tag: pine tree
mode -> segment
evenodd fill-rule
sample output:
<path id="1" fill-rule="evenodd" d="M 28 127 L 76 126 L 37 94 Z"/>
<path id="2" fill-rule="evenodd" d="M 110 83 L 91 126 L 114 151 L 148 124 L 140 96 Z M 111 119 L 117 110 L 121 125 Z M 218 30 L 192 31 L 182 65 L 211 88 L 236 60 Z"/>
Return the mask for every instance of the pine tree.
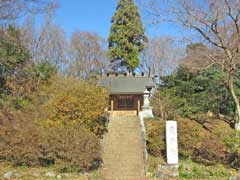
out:
<path id="1" fill-rule="evenodd" d="M 112 62 L 116 61 L 121 60 L 123 66 L 127 67 L 128 71 L 133 71 L 139 64 L 139 53 L 145 49 L 145 44 L 147 41 L 147 37 L 145 36 L 143 27 L 138 9 L 133 0 L 119 0 L 115 13 L 111 20 L 112 24 L 108 41 L 109 43 L 109 55 Z"/>

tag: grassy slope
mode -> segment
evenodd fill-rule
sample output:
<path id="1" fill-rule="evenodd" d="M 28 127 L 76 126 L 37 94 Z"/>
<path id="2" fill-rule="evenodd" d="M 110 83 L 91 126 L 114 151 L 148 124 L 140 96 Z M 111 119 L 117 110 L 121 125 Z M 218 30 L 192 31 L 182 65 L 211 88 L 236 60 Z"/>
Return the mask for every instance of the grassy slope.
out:
<path id="1" fill-rule="evenodd" d="M 57 175 L 61 175 L 63 180 L 104 180 L 101 176 L 100 170 L 84 174 L 76 173 L 77 172 L 69 173 L 57 173 L 57 167 L 51 167 L 45 168 L 41 167 L 37 168 L 19 167 L 13 167 L 5 163 L 1 162 L 0 165 L 0 180 L 4 173 L 11 171 L 20 173 L 23 176 L 20 178 L 11 178 L 11 180 L 57 180 L 56 176 L 51 178 L 44 175 L 48 172 L 53 172 Z M 180 160 L 180 166 L 179 171 L 180 175 L 179 179 L 202 179 L 200 180 L 209 179 L 218 179 L 216 180 L 226 179 L 237 174 L 237 171 L 233 169 L 225 167 L 221 165 L 209 166 L 205 166 L 200 164 L 194 163 L 189 160 Z M 156 173 L 157 165 L 164 163 L 163 159 L 150 156 L 148 160 L 148 172 L 149 180 L 155 180 L 157 179 L 150 176 L 155 173 Z M 40 177 L 34 177 L 33 174 L 36 173 L 40 173 Z"/>
<path id="2" fill-rule="evenodd" d="M 182 159 L 180 160 L 179 175 L 180 175 L 179 179 L 202 179 L 200 180 L 209 179 L 214 179 L 219 180 L 224 179 L 229 179 L 229 177 L 237 175 L 237 170 L 220 165 L 208 166 L 204 166 L 204 165 L 192 162 L 191 160 Z M 164 160 L 163 159 L 150 156 L 148 160 L 148 173 L 150 177 L 155 173 L 156 173 L 158 164 L 163 164 Z M 153 177 L 152 179 L 150 178 L 152 180 L 156 180 L 156 178 L 154 179 Z"/>

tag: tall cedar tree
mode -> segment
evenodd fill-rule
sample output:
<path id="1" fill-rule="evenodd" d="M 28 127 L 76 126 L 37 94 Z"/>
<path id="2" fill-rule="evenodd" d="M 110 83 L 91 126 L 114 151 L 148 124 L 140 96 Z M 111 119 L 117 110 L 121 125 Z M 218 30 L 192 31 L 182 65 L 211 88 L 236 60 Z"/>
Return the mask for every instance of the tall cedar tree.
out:
<path id="1" fill-rule="evenodd" d="M 140 15 L 138 9 L 133 0 L 119 0 L 115 13 L 111 20 L 112 24 L 108 41 L 109 43 L 109 55 L 112 62 L 121 60 L 123 66 L 127 67 L 128 71 L 133 71 L 139 64 L 139 53 L 145 49 L 145 43 L 147 42 L 147 38 L 144 33 L 144 29 L 142 24 Z"/>

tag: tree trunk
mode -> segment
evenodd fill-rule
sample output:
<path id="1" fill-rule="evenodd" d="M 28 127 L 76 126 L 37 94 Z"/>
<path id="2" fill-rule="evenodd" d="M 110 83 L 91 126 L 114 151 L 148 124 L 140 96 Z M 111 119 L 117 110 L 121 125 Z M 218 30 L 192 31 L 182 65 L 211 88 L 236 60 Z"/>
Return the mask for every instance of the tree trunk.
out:
<path id="1" fill-rule="evenodd" d="M 234 83 L 233 78 L 231 75 L 229 78 L 229 81 L 228 85 L 229 91 L 233 99 L 235 104 L 235 109 L 236 107 L 235 112 L 236 110 L 235 114 L 236 112 L 235 117 L 235 128 L 236 130 L 240 130 L 240 103 L 238 98 L 235 92 L 234 87 Z"/>

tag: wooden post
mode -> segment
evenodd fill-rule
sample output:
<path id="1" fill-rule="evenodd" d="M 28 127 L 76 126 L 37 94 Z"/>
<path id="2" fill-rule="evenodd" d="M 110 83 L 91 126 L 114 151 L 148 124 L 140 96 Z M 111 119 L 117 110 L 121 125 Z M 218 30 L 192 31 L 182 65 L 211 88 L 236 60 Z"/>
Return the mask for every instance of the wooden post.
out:
<path id="1" fill-rule="evenodd" d="M 112 99 L 111 101 L 111 112 L 113 112 L 114 107 L 114 103 Z"/>
<path id="2" fill-rule="evenodd" d="M 139 115 L 140 109 L 140 100 L 138 100 L 137 103 L 138 107 L 137 111 L 137 115 Z"/>

